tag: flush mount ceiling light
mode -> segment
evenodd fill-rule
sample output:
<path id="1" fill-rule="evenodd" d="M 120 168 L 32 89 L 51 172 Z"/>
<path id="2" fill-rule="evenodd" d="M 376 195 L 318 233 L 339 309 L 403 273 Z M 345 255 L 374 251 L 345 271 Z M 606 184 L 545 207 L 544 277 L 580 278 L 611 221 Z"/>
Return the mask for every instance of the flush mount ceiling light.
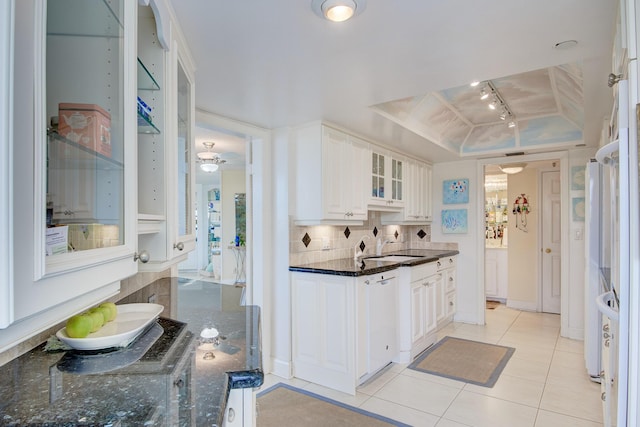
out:
<path id="1" fill-rule="evenodd" d="M 480 99 L 483 100 L 487 99 L 489 96 L 489 92 L 488 94 L 485 88 L 482 88 L 480 92 Z"/>
<path id="2" fill-rule="evenodd" d="M 343 22 L 359 14 L 363 11 L 366 4 L 366 0 L 312 0 L 311 7 L 315 14 L 321 17 L 334 22 Z"/>
<path id="3" fill-rule="evenodd" d="M 526 167 L 526 163 L 511 163 L 513 164 L 503 165 L 499 165 L 499 168 L 503 173 L 508 174 L 516 174 L 520 172 Z"/>
<path id="4" fill-rule="evenodd" d="M 203 144 L 207 150 L 207 151 L 197 153 L 198 160 L 200 163 L 200 167 L 203 171 L 208 173 L 212 173 L 218 170 L 220 164 L 225 163 L 225 161 L 220 158 L 218 153 L 212 152 L 211 150 L 215 144 L 214 142 L 203 142 Z"/>

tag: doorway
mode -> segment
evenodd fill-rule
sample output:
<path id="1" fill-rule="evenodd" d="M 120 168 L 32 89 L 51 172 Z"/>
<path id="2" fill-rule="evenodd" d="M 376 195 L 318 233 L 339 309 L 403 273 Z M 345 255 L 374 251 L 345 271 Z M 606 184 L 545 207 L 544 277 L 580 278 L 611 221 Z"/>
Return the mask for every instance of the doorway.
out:
<path id="1" fill-rule="evenodd" d="M 561 234 L 561 207 L 560 160 L 529 160 L 521 172 L 505 175 L 497 164 L 486 164 L 484 168 L 485 186 L 483 200 L 485 204 L 485 224 L 482 237 L 484 244 L 484 301 L 499 302 L 513 309 L 561 314 L 560 295 L 562 279 Z M 541 254 L 541 247 L 550 250 Z"/>

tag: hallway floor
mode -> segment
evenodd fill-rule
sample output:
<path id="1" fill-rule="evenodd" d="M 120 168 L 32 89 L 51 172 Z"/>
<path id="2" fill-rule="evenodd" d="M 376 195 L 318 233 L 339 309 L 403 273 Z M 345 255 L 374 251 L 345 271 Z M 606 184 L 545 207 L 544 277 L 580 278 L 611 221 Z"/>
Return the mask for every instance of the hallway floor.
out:
<path id="1" fill-rule="evenodd" d="M 560 316 L 551 314 L 523 312 L 507 308 L 502 304 L 494 310 L 487 310 L 486 319 L 487 324 L 483 326 L 453 323 L 442 329 L 438 337 L 450 336 L 514 347 L 516 351 L 493 388 L 485 388 L 408 369 L 405 365 L 393 364 L 358 389 L 355 397 L 297 379 L 285 380 L 273 375 L 267 375 L 262 390 L 281 382 L 418 427 L 591 427 L 602 426 L 602 406 L 600 398 L 600 385 L 590 381 L 585 369 L 582 342 L 559 337 Z"/>

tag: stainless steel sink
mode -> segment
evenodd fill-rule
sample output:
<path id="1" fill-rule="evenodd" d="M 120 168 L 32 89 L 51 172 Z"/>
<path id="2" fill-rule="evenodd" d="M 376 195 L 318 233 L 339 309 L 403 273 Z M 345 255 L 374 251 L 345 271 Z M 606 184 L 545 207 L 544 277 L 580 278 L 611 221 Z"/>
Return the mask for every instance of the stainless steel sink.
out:
<path id="1" fill-rule="evenodd" d="M 418 256 L 396 255 L 388 255 L 386 256 L 370 258 L 369 257 L 370 260 L 381 261 L 385 261 L 402 262 L 414 260 L 422 257 Z"/>

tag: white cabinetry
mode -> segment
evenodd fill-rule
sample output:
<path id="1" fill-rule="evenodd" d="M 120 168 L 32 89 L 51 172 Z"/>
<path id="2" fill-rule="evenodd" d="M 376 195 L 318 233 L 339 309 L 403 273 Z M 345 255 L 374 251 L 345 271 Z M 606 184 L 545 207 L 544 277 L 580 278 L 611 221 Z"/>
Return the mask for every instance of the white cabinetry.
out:
<path id="1" fill-rule="evenodd" d="M 0 328 L 8 324 L 12 316 L 11 287 L 13 274 L 12 257 L 13 239 L 11 206 L 13 160 L 11 146 L 13 138 L 12 128 L 13 92 L 14 85 L 13 80 L 13 29 L 15 0 L 10 0 L 0 3 L 0 56 L 0 62 L 6 65 L 0 68 L 0 91 L 5 94 L 0 101 L 0 235 L 4 236 L 4 242 L 0 250 Z"/>
<path id="2" fill-rule="evenodd" d="M 294 376 L 309 381 L 350 394 L 355 394 L 355 388 L 396 356 L 396 312 L 395 297 L 397 290 L 396 270 L 387 272 L 368 276 L 350 277 L 299 272 L 292 272 L 292 347 Z"/>
<path id="3" fill-rule="evenodd" d="M 441 286 L 443 275 L 437 272 L 437 266 L 435 262 L 431 262 L 413 267 L 400 267 L 399 272 L 398 297 L 398 354 L 394 361 L 401 363 L 409 363 L 417 355 L 436 341 L 437 319 L 437 297 L 438 287 Z"/>
<path id="4" fill-rule="evenodd" d="M 430 165 L 411 159 L 404 160 L 404 177 L 403 184 L 405 196 L 403 206 L 405 207 L 399 212 L 383 212 L 381 218 L 383 224 L 407 224 L 411 225 L 428 224 L 432 221 L 432 205 L 431 201 L 432 195 L 431 183 L 432 179 L 432 169 Z"/>
<path id="5" fill-rule="evenodd" d="M 369 154 L 369 147 L 366 142 L 340 131 L 319 123 L 315 123 L 297 128 L 294 132 L 295 146 L 294 166 L 297 170 L 296 189 L 296 224 L 347 224 L 356 222 L 360 223 L 367 218 L 367 208 L 365 199 Z"/>
<path id="6" fill-rule="evenodd" d="M 506 302 L 507 298 L 508 284 L 508 252 L 506 248 L 485 248 L 485 295 L 487 299 L 494 300 L 502 302 Z"/>
<path id="7" fill-rule="evenodd" d="M 140 6 L 138 19 L 139 97 L 152 108 L 148 119 L 139 116 L 140 127 L 138 138 L 138 178 L 139 186 L 138 201 L 139 249 L 148 252 L 150 259 L 148 263 L 140 266 L 140 271 L 161 271 L 187 258 L 188 253 L 195 248 L 195 211 L 194 207 L 195 177 L 194 147 L 195 141 L 193 136 L 195 107 L 193 66 L 188 49 L 181 41 L 177 24 L 171 21 L 172 35 L 167 37 L 168 45 L 166 50 L 160 40 L 164 39 L 160 29 L 169 27 L 170 22 L 161 22 L 170 14 L 160 12 L 165 7 L 162 2 L 154 1 L 155 9 L 150 6 Z"/>
<path id="8" fill-rule="evenodd" d="M 404 182 L 405 176 L 404 167 L 405 161 L 403 157 L 395 153 L 378 148 L 372 148 L 368 182 L 370 182 L 370 194 L 369 204 L 379 210 L 400 210 L 404 205 Z"/>
<path id="9" fill-rule="evenodd" d="M 66 1 L 52 0 L 47 2 L 24 0 L 15 3 L 14 40 L 15 44 L 14 93 L 22 95 L 13 98 L 13 163 L 21 167 L 14 168 L 12 177 L 13 257 L 11 269 L 14 273 L 3 312 L 0 334 L 0 352 L 75 313 L 118 292 L 119 281 L 138 272 L 134 259 L 136 248 L 135 202 L 136 198 L 135 157 L 136 123 L 135 98 L 136 67 L 135 28 L 136 6 L 134 2 L 121 2 L 114 8 L 101 1 L 86 1 L 78 8 L 69 8 Z M 87 120 L 71 120 L 74 134 L 62 134 L 52 118 L 58 117 L 60 103 L 92 104 L 107 111 L 110 117 L 108 133 L 95 134 L 81 125 L 92 122 L 89 116 L 96 112 L 83 111 Z M 77 224 L 62 219 L 54 222 L 50 213 L 54 206 L 67 203 L 58 184 L 85 176 L 88 185 L 80 190 L 87 198 L 75 205 L 84 204 L 92 213 L 85 218 L 91 222 Z M 68 235 L 59 234 L 60 244 L 55 247 L 47 242 L 47 234 L 66 230 Z M 98 146 L 107 143 L 110 151 L 102 151 Z M 99 233 L 109 229 L 109 239 Z M 107 186 L 110 194 L 98 194 Z M 62 117 L 58 123 L 70 124 Z"/>
<path id="10" fill-rule="evenodd" d="M 223 419 L 222 427 L 254 427 L 256 424 L 255 409 L 256 408 L 255 395 L 253 388 L 240 388 L 238 389 L 231 389 L 228 398 Z"/>
<path id="11" fill-rule="evenodd" d="M 438 306 L 437 313 L 438 330 L 447 324 L 451 322 L 456 311 L 456 277 L 457 273 L 456 264 L 457 263 L 456 256 L 450 256 L 439 259 L 436 263 L 439 275 L 441 275 L 441 282 L 438 287 L 437 304 Z"/>

